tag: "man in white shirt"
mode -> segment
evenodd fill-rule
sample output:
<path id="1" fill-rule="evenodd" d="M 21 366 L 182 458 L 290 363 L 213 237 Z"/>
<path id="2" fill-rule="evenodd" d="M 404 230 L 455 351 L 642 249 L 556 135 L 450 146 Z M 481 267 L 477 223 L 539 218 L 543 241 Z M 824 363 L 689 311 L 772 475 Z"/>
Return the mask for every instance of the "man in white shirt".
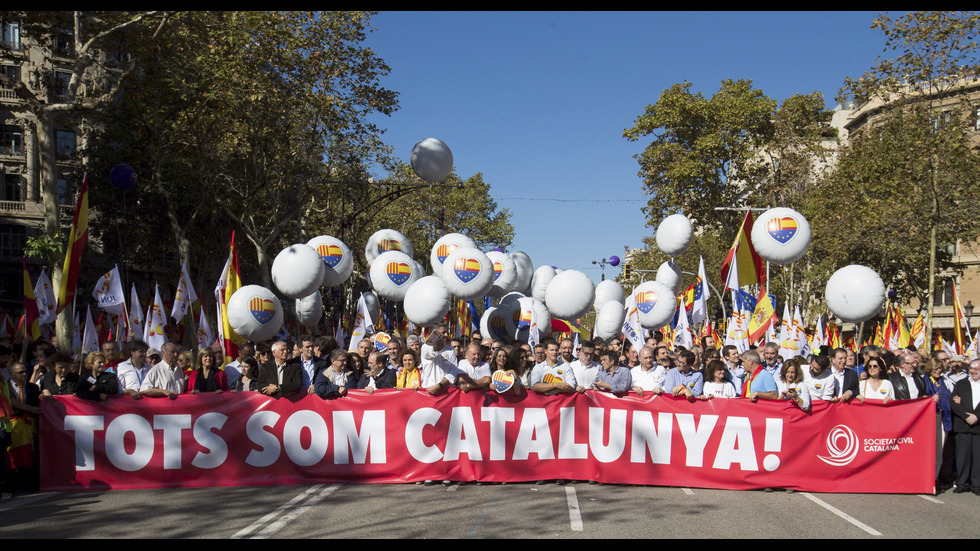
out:
<path id="1" fill-rule="evenodd" d="M 185 389 L 184 375 L 176 364 L 177 344 L 168 342 L 161 347 L 161 360 L 152 367 L 143 379 L 140 388 L 140 394 L 148 397 L 165 396 L 171 399 L 176 399 L 178 395 L 183 393 Z"/>
<path id="2" fill-rule="evenodd" d="M 663 393 L 663 382 L 666 375 L 666 369 L 664 366 L 655 364 L 654 357 L 654 350 L 648 346 L 643 346 L 638 353 L 639 365 L 631 369 L 632 389 L 641 397 L 644 391 L 648 391 L 658 395 Z"/>
<path id="3" fill-rule="evenodd" d="M 774 380 L 780 380 L 782 365 L 778 358 L 779 345 L 775 342 L 767 342 L 764 346 L 762 351 L 763 361 L 762 366 L 773 376 Z"/>
<path id="4" fill-rule="evenodd" d="M 121 363 L 117 367 L 117 377 L 119 385 L 119 394 L 127 394 L 136 399 L 142 398 L 140 391 L 144 379 L 151 368 L 150 364 L 146 361 L 147 357 L 148 346 L 143 340 L 133 340 L 128 343 L 127 348 L 130 354 L 130 359 Z"/>
<path id="5" fill-rule="evenodd" d="M 559 344 L 559 353 L 562 363 L 570 364 L 575 361 L 574 350 L 574 341 L 569 338 L 563 338 Z"/>
<path id="6" fill-rule="evenodd" d="M 422 342 L 419 368 L 421 377 L 420 386 L 426 389 L 430 395 L 436 395 L 444 388 L 458 383 L 461 390 L 467 391 L 477 388 L 482 388 L 480 384 L 475 381 L 456 365 L 442 356 L 443 349 L 447 347 L 441 333 L 432 344 Z"/>
<path id="7" fill-rule="evenodd" d="M 804 372 L 804 383 L 807 385 L 809 394 L 811 398 L 811 402 L 819 400 L 833 400 L 835 391 L 835 380 L 830 368 L 830 359 L 826 356 L 814 356 L 810 364 L 810 368 Z"/>
<path id="8" fill-rule="evenodd" d="M 592 341 L 586 340 L 581 343 L 581 348 L 579 354 L 579 358 L 570 363 L 571 368 L 575 375 L 576 381 L 581 385 L 588 388 L 596 379 L 598 373 L 603 367 L 595 358 L 596 347 Z"/>
<path id="9" fill-rule="evenodd" d="M 474 380 L 481 384 L 486 382 L 489 388 L 491 373 L 491 369 L 489 364 L 481 360 L 481 345 L 474 343 L 470 343 L 466 348 L 464 359 L 459 361 L 458 368 L 466 373 Z"/>
<path id="10" fill-rule="evenodd" d="M 586 388 L 577 383 L 574 373 L 569 364 L 563 362 L 559 354 L 559 344 L 552 339 L 545 342 L 545 360 L 535 365 L 533 369 L 529 380 L 532 390 L 540 394 L 549 395 L 558 393 L 567 394 L 574 392 L 584 392 Z"/>

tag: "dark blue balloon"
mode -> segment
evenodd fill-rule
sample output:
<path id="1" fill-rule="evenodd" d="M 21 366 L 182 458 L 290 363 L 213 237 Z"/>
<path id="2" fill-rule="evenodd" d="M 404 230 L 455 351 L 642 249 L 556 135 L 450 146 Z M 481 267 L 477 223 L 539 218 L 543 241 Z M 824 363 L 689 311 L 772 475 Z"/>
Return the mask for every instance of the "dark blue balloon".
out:
<path id="1" fill-rule="evenodd" d="M 611 256 L 609 260 L 609 264 L 612 266 L 618 266 L 620 262 L 620 258 L 617 256 Z"/>
<path id="2" fill-rule="evenodd" d="M 118 164 L 110 171 L 110 180 L 114 186 L 121 190 L 127 190 L 136 186 L 137 182 L 137 175 L 134 169 L 129 164 Z"/>

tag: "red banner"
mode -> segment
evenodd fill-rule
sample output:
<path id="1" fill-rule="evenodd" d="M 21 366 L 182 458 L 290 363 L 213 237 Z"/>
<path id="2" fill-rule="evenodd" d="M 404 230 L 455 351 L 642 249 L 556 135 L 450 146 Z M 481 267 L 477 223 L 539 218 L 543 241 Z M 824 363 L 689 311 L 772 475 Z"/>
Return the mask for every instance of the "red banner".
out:
<path id="1" fill-rule="evenodd" d="M 887 493 L 932 493 L 935 473 L 935 405 L 931 399 L 876 404 L 815 402 L 811 415 L 803 412 L 790 402 L 737 399 L 694 401 L 664 396 L 616 396 L 590 391 L 582 395 L 543 397 L 532 392 L 520 397 L 452 390 L 438 397 L 415 391 L 380 390 L 371 395 L 353 390 L 344 398 L 325 401 L 310 395 L 298 400 L 272 399 L 257 393 L 181 395 L 178 400 L 118 397 L 97 404 L 68 396 L 44 403 L 40 433 L 43 490 L 112 489 L 361 482 L 400 483 L 430 480 L 508 482 L 561 479 L 617 483 L 729 489 L 787 488 L 822 492 Z"/>

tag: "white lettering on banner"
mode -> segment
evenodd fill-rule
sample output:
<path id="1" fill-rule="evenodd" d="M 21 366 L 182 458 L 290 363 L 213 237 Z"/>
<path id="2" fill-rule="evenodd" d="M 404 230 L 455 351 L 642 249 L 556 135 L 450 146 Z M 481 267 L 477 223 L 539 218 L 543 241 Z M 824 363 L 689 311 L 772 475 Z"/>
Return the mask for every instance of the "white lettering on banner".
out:
<path id="1" fill-rule="evenodd" d="M 693 414 L 675 414 L 675 415 L 678 428 L 687 449 L 685 464 L 691 467 L 703 467 L 704 449 L 718 419 L 718 415 L 701 415 L 700 424 L 695 427 Z"/>
<path id="2" fill-rule="evenodd" d="M 193 425 L 193 435 L 196 442 L 208 450 L 207 454 L 201 451 L 197 453 L 191 463 L 195 467 L 203 469 L 212 469 L 221 466 L 227 458 L 228 454 L 227 443 L 218 435 L 214 434 L 213 430 L 220 430 L 228 419 L 226 415 L 215 412 L 202 414 Z"/>
<path id="3" fill-rule="evenodd" d="M 450 422 L 447 434 L 446 446 L 443 460 L 448 461 L 458 460 L 460 455 L 466 453 L 471 461 L 482 461 L 482 454 L 471 407 L 453 407 L 451 413 Z M 470 437 L 465 436 L 468 432 Z"/>
<path id="4" fill-rule="evenodd" d="M 716 469 L 730 469 L 733 463 L 738 463 L 742 471 L 758 471 L 758 466 L 749 418 L 743 417 L 727 417 L 715 460 L 712 467 Z"/>
<path id="5" fill-rule="evenodd" d="M 153 418 L 153 426 L 158 430 L 163 430 L 163 465 L 164 469 L 181 469 L 181 431 L 185 429 L 191 428 L 191 416 L 188 414 L 170 414 L 168 415 L 155 415 Z"/>
<path id="6" fill-rule="evenodd" d="M 558 457 L 561 459 L 584 459 L 588 458 L 588 443 L 579 443 L 575 441 L 575 408 L 561 408 L 559 418 L 559 442 Z"/>
<path id="7" fill-rule="evenodd" d="M 348 464 L 352 456 L 355 464 L 365 464 L 369 450 L 372 464 L 382 464 L 387 462 L 386 446 L 385 411 L 363 411 L 361 430 L 358 434 L 352 411 L 333 411 L 334 442 L 334 464 Z"/>
<path id="8" fill-rule="evenodd" d="M 442 458 L 442 452 L 435 446 L 427 446 L 422 439 L 422 432 L 425 426 L 434 426 L 441 416 L 441 412 L 433 408 L 420 408 L 411 415 L 406 423 L 405 438 L 407 448 L 411 456 L 422 463 L 434 463 Z"/>
<path id="9" fill-rule="evenodd" d="M 299 466 L 311 466 L 321 461 L 325 454 L 328 444 L 328 430 L 325 420 L 317 412 L 310 410 L 299 410 L 290 415 L 283 428 L 283 444 L 289 459 Z M 309 448 L 304 448 L 301 440 L 304 430 L 309 432 L 310 444 Z"/>
<path id="10" fill-rule="evenodd" d="M 589 446 L 594 457 L 599 461 L 605 463 L 614 462 L 622 456 L 626 442 L 626 410 L 617 409 L 609 410 L 610 417 L 608 445 L 603 445 L 604 439 L 604 430 L 605 410 L 601 408 L 589 408 Z"/>
<path id="11" fill-rule="evenodd" d="M 265 467 L 273 464 L 278 460 L 281 450 L 279 440 L 273 435 L 265 430 L 266 427 L 274 427 L 280 418 L 280 414 L 270 411 L 259 411 L 250 416 L 246 425 L 246 434 L 251 442 L 260 446 L 260 448 L 251 450 L 244 462 L 255 467 Z"/>
<path id="12" fill-rule="evenodd" d="M 645 463 L 648 450 L 653 464 L 662 464 L 666 465 L 670 463 L 673 420 L 673 415 L 668 412 L 659 412 L 658 417 L 658 424 L 654 424 L 651 411 L 634 411 L 633 416 L 631 450 L 631 463 Z"/>
<path id="13" fill-rule="evenodd" d="M 522 418 L 520 428 L 515 444 L 513 456 L 514 460 L 527 460 L 531 453 L 537 453 L 539 460 L 554 459 L 554 446 L 551 436 L 550 426 L 548 422 L 547 411 L 543 408 L 526 408 Z"/>
<path id="14" fill-rule="evenodd" d="M 900 446 L 905 444 L 910 445 L 914 444 L 912 437 L 901 437 L 899 438 L 889 438 L 867 439 L 863 439 L 863 451 L 870 452 L 896 451 L 900 449 Z"/>
<path id="15" fill-rule="evenodd" d="M 110 462 L 119 469 L 127 471 L 136 471 L 146 466 L 152 458 L 154 450 L 154 440 L 153 429 L 146 419 L 136 414 L 123 414 L 111 421 L 105 432 L 105 440 L 106 454 Z M 125 435 L 132 432 L 135 440 L 135 449 L 131 454 L 126 451 Z"/>
<path id="16" fill-rule="evenodd" d="M 481 409 L 481 420 L 490 424 L 490 455 L 489 459 L 492 461 L 501 461 L 506 460 L 506 440 L 505 435 L 506 423 L 514 421 L 515 416 L 514 409 L 510 408 L 489 408 L 485 407 Z"/>
<path id="17" fill-rule="evenodd" d="M 75 471 L 91 471 L 95 469 L 94 448 L 94 432 L 104 430 L 104 416 L 73 415 L 65 417 L 64 430 L 75 432 Z"/>

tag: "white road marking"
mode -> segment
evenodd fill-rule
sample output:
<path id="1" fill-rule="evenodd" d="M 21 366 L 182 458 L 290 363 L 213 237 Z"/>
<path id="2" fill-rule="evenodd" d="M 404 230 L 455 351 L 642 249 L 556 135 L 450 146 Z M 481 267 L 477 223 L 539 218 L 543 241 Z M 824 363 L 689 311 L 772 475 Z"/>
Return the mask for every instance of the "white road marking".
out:
<path id="1" fill-rule="evenodd" d="M 304 513 L 314 505 L 335 491 L 340 485 L 336 484 L 323 489 L 317 493 L 324 485 L 319 484 L 310 487 L 273 511 L 262 517 L 249 526 L 232 535 L 230 539 L 239 539 L 245 537 L 260 527 L 278 517 L 280 518 L 267 526 L 252 538 L 258 539 L 265 538 L 279 530 L 289 522 Z M 307 502 L 300 507 L 295 507 L 305 500 Z"/>
<path id="2" fill-rule="evenodd" d="M 569 512 L 571 531 L 583 531 L 583 526 L 580 510 L 578 504 L 577 496 L 574 488 L 570 486 L 565 487 Z"/>
<path id="3" fill-rule="evenodd" d="M 809 493 L 805 492 L 800 492 L 807 498 L 854 525 L 868 533 L 874 536 L 881 536 L 882 534 L 876 530 L 864 524 L 847 514 L 821 500 Z"/>
<path id="4" fill-rule="evenodd" d="M 944 502 L 931 495 L 922 494 L 918 494 L 919 496 L 920 497 L 928 501 L 939 504 L 943 504 Z"/>
<path id="5" fill-rule="evenodd" d="M 694 494 L 694 493 L 691 489 L 687 488 L 682 488 L 683 492 L 687 495 L 689 496 L 693 496 Z"/>

